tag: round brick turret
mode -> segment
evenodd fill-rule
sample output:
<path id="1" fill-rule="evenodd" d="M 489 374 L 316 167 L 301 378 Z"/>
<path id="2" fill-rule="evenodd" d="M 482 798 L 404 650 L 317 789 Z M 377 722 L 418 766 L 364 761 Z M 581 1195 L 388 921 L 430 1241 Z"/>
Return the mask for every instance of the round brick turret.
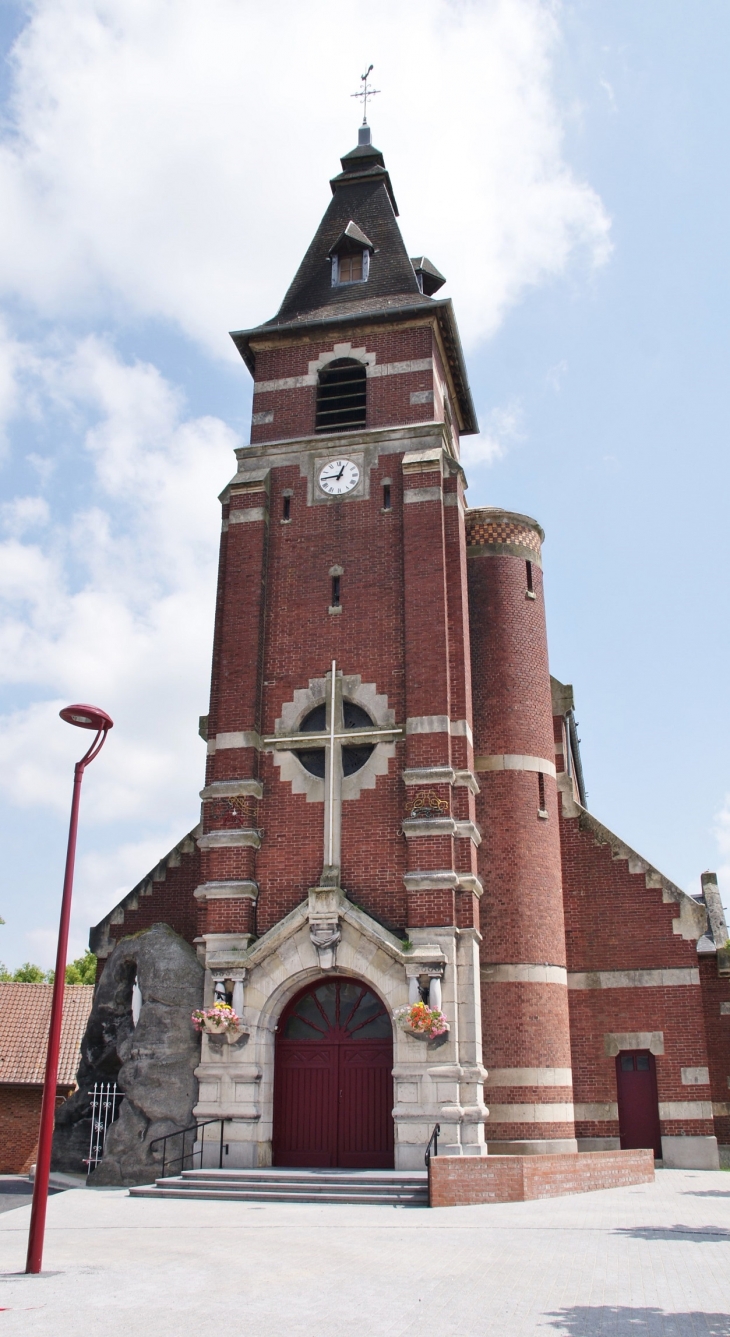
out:
<path id="1" fill-rule="evenodd" d="M 475 769 L 480 789 L 475 808 L 484 839 L 479 851 L 479 870 L 483 883 L 481 964 L 484 1061 L 489 1073 L 485 1095 L 491 1113 L 485 1129 L 490 1153 L 524 1153 L 575 1150 L 564 922 L 552 714 L 543 594 L 540 526 L 529 517 L 493 508 L 469 509 L 466 516 L 472 661 Z"/>

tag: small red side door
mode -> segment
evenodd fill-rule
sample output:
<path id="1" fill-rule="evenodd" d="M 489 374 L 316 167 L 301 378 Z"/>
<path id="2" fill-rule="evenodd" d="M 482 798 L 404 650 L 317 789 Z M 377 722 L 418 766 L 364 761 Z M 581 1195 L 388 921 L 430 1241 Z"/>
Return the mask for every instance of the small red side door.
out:
<path id="1" fill-rule="evenodd" d="M 657 1093 L 655 1057 L 647 1051 L 621 1052 L 616 1058 L 620 1140 L 622 1149 L 652 1148 L 656 1157 L 660 1158 L 662 1154 Z"/>

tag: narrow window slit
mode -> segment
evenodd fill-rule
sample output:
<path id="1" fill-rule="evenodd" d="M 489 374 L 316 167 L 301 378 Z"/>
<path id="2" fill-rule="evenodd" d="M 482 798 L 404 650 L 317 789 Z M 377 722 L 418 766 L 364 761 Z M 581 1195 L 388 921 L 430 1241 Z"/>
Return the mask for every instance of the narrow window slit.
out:
<path id="1" fill-rule="evenodd" d="M 538 783 L 538 816 L 546 819 L 548 815 L 546 807 L 545 782 L 544 773 L 540 771 L 537 773 Z"/>
<path id="2" fill-rule="evenodd" d="M 282 517 L 285 522 L 291 519 L 291 497 L 288 495 L 284 495 L 283 500 L 283 508 Z"/>
<path id="3" fill-rule="evenodd" d="M 383 484 L 383 510 L 387 511 L 391 510 L 391 488 L 390 484 Z"/>
<path id="4" fill-rule="evenodd" d="M 530 595 L 534 593 L 533 580 L 532 562 L 528 559 L 525 564 L 526 568 L 526 579 L 527 591 Z"/>
<path id="5" fill-rule="evenodd" d="M 340 597 L 340 587 L 341 577 L 337 575 L 332 577 L 331 604 L 332 607 L 339 607 L 341 602 Z"/>

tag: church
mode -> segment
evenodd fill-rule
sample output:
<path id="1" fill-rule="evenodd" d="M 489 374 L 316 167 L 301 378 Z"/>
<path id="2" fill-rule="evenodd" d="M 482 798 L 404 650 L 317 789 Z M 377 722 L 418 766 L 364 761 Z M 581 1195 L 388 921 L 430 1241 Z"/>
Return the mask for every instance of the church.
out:
<path id="1" fill-rule="evenodd" d="M 202 1006 L 227 1001 L 241 1022 L 234 1043 L 191 1031 L 191 1119 L 226 1120 L 226 1166 L 420 1170 L 433 1128 L 439 1124 L 438 1156 L 475 1158 L 651 1148 L 665 1166 L 715 1168 L 730 1155 L 730 950 L 716 877 L 705 873 L 701 897 L 687 895 L 588 812 L 570 687 L 550 676 L 543 591 L 543 532 L 537 519 L 495 507 L 469 507 L 459 441 L 478 429 L 455 313 L 436 264 L 405 250 L 390 173 L 364 125 L 357 146 L 342 158 L 324 217 L 273 320 L 231 335 L 254 385 L 250 444 L 236 450 L 236 469 L 224 492 L 209 714 L 199 721 L 207 752 L 200 823 L 90 932 L 103 987 L 105 962 L 161 924 L 198 960 Z M 126 966 L 127 1012 L 135 983 L 143 1007 L 155 988 Z M 408 1024 L 419 1004 L 442 1022 L 428 1034 Z M 170 1128 L 164 1107 L 138 1137 Z"/>

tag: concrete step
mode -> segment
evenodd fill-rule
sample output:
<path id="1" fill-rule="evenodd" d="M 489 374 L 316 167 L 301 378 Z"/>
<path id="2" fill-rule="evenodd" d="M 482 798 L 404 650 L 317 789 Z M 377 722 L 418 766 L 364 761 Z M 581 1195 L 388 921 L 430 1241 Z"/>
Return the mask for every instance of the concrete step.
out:
<path id="1" fill-rule="evenodd" d="M 247 1201 L 305 1203 L 355 1203 L 412 1206 L 426 1206 L 428 1202 L 428 1178 L 424 1172 L 323 1170 L 290 1170 L 274 1168 L 258 1170 L 220 1171 L 201 1170 L 186 1171 L 181 1175 L 158 1180 L 152 1185 L 130 1188 L 130 1196 L 201 1199 L 223 1199 Z"/>

